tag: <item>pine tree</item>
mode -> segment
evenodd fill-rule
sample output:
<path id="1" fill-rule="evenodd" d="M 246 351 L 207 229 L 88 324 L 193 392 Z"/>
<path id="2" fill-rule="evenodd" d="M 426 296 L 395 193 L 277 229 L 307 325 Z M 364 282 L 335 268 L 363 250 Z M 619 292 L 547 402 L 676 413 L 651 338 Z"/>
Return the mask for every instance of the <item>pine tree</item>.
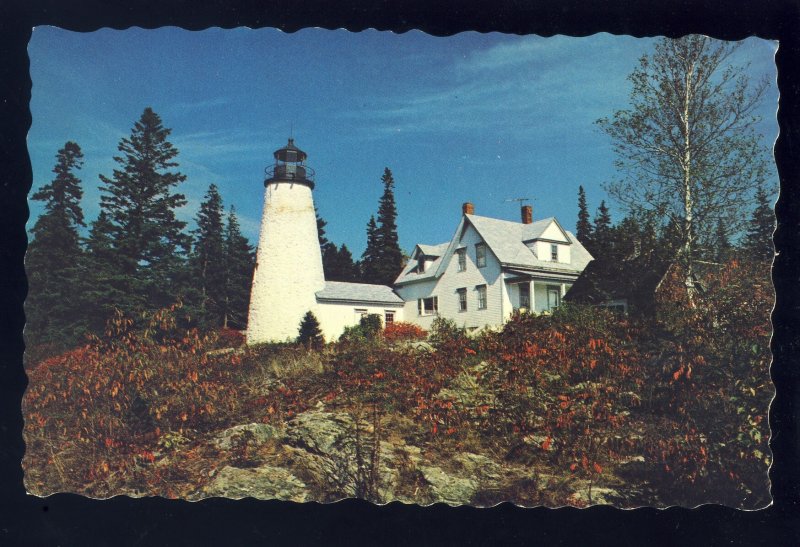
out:
<path id="1" fill-rule="evenodd" d="M 76 143 L 69 141 L 57 153 L 57 161 L 53 170 L 55 178 L 36 192 L 31 198 L 45 203 L 45 210 L 32 229 L 33 238 L 29 245 L 26 257 L 26 266 L 29 283 L 29 291 L 26 303 L 27 335 L 32 343 L 53 343 L 61 347 L 75 343 L 85 328 L 79 295 L 80 272 L 79 268 L 82 258 L 78 227 L 85 225 L 80 203 L 82 195 L 81 182 L 73 172 L 81 168 L 83 156 L 80 148 Z"/>
<path id="2" fill-rule="evenodd" d="M 337 249 L 336 245 L 331 244 L 325 251 L 323 255 L 323 262 L 326 280 L 333 281 L 355 282 L 359 281 L 359 268 L 353 260 L 351 252 L 344 243 Z"/>
<path id="3" fill-rule="evenodd" d="M 402 268 L 403 262 L 403 255 L 399 245 L 396 220 L 397 213 L 394 195 L 394 180 L 391 172 L 387 166 L 381 179 L 384 187 L 384 191 L 379 203 L 377 222 L 377 229 L 375 234 L 377 255 L 372 267 L 372 278 L 371 282 L 379 284 L 388 285 L 394 281 Z"/>
<path id="4" fill-rule="evenodd" d="M 379 272 L 380 278 L 379 283 L 389 285 L 393 282 L 403 267 L 403 254 L 399 244 L 399 239 L 397 231 L 397 212 L 394 194 L 394 187 L 395 183 L 390 169 L 386 167 L 382 179 L 384 187 L 384 192 L 381 198 L 378 213 Z"/>
<path id="5" fill-rule="evenodd" d="M 591 245 L 592 230 L 592 226 L 590 222 L 590 216 L 588 210 L 585 191 L 583 186 L 579 186 L 578 199 L 578 208 L 579 206 L 578 219 L 576 225 L 576 237 L 584 246 Z"/>
<path id="6" fill-rule="evenodd" d="M 330 246 L 335 246 L 327 239 L 325 227 L 327 223 L 319 214 L 319 213 L 315 205 L 315 212 L 318 234 L 319 243 L 321 252 L 324 258 L 324 252 L 332 247 Z"/>
<path id="7" fill-rule="evenodd" d="M 710 258 L 719 263 L 724 263 L 731 257 L 733 248 L 725 228 L 725 224 L 720 218 L 717 222 L 713 238 L 709 245 L 710 249 L 708 254 Z"/>
<path id="8" fill-rule="evenodd" d="M 242 329 L 246 327 L 248 309 L 254 266 L 254 252 L 246 238 L 242 235 L 234 207 L 232 205 L 228 215 L 225 236 L 224 249 L 225 277 L 224 288 L 223 327 L 231 326 Z"/>
<path id="9" fill-rule="evenodd" d="M 772 208 L 769 202 L 769 198 L 763 185 L 758 185 L 756 193 L 756 207 L 752 214 L 744 241 L 744 248 L 750 256 L 757 259 L 764 260 L 772 260 L 774 257 L 774 248 L 772 240 L 773 234 L 775 227 L 775 216 Z"/>
<path id="10" fill-rule="evenodd" d="M 361 277 L 363 282 L 368 283 L 377 283 L 378 275 L 376 264 L 379 256 L 379 251 L 378 228 L 373 214 L 370 219 L 367 225 L 367 244 L 362 256 L 360 263 L 361 267 Z"/>
<path id="11" fill-rule="evenodd" d="M 603 199 L 597 211 L 594 219 L 593 234 L 589 251 L 596 259 L 600 255 L 610 255 L 613 251 L 611 248 L 612 238 L 611 234 L 612 228 L 612 223 L 610 213 L 606 205 Z"/>
<path id="12" fill-rule="evenodd" d="M 102 188 L 101 205 L 112 227 L 111 233 L 118 263 L 127 285 L 124 291 L 126 296 L 119 306 L 124 309 L 137 306 L 132 294 L 143 295 L 145 307 L 158 308 L 169 305 L 178 297 L 185 282 L 185 257 L 189 247 L 189 239 L 182 231 L 186 224 L 175 217 L 175 209 L 187 204 L 183 194 L 173 193 L 173 188 L 186 179 L 185 175 L 169 170 L 179 165 L 174 160 L 179 151 L 167 140 L 171 130 L 164 127 L 159 116 L 149 106 L 134 125 L 130 137 L 122 139 L 117 147 L 121 155 L 114 158 L 121 168 L 114 170 L 111 179 L 101 174 Z"/>
<path id="13" fill-rule="evenodd" d="M 197 228 L 193 233 L 195 237 L 194 247 L 190 262 L 190 268 L 192 273 L 191 282 L 197 294 L 196 311 L 203 327 L 219 327 L 224 321 L 224 309 L 226 266 L 224 247 L 223 209 L 222 198 L 215 184 L 211 184 L 202 202 L 196 219 Z"/>
<path id="14" fill-rule="evenodd" d="M 297 343 L 301 344 L 307 348 L 319 351 L 324 348 L 324 339 L 319 322 L 312 312 L 308 311 L 301 321 L 299 328 L 299 334 L 297 339 Z"/>
<path id="15" fill-rule="evenodd" d="M 110 221 L 106 212 L 102 210 L 92 224 L 86 243 L 86 253 L 82 267 L 84 286 L 82 291 L 85 301 L 85 314 L 90 332 L 102 333 L 106 323 L 120 303 L 127 300 L 136 299 L 137 307 L 143 307 L 143 295 L 126 294 L 129 282 L 122 273 L 118 261 L 118 256 L 114 247 L 114 227 Z"/>

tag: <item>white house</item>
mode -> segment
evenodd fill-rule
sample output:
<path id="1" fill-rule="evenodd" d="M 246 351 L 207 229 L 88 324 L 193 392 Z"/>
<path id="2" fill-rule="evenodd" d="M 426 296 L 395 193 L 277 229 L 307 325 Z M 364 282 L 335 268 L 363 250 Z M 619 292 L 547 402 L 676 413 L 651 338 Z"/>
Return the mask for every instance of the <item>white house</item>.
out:
<path id="1" fill-rule="evenodd" d="M 462 217 L 451 241 L 435 245 L 416 245 L 409 262 L 395 281 L 394 289 L 405 303 L 405 319 L 428 329 L 437 315 L 452 319 L 460 326 L 473 330 L 486 326 L 502 325 L 515 310 L 523 309 L 538 313 L 550 310 L 561 304 L 561 299 L 592 258 L 572 233 L 564 230 L 554 217 L 533 221 L 531 205 L 522 206 L 520 223 L 475 215 L 473 203 L 464 203 Z"/>
<path id="2" fill-rule="evenodd" d="M 503 324 L 516 308 L 540 312 L 559 306 L 563 296 L 592 258 L 582 245 L 553 218 L 533 222 L 531 206 L 522 206 L 522 222 L 513 222 L 474 215 L 474 205 L 465 202 L 461 220 L 452 240 L 438 245 L 416 245 L 410 261 L 392 286 L 325 281 L 313 201 L 314 171 L 305 164 L 306 155 L 289 139 L 288 145 L 274 152 L 275 164 L 266 169 L 264 205 L 248 316 L 247 343 L 278 342 L 296 339 L 303 316 L 310 310 L 317 317 L 326 340 L 337 340 L 347 326 L 357 325 L 363 315 L 378 313 L 386 324 L 396 321 L 410 321 L 428 330 L 437 314 L 471 330 Z"/>

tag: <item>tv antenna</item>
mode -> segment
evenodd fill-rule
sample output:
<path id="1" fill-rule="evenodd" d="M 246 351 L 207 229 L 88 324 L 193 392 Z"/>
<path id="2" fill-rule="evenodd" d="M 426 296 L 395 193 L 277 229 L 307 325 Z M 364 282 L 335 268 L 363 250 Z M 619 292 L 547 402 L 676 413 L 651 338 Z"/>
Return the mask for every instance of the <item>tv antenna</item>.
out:
<path id="1" fill-rule="evenodd" d="M 523 197 L 519 197 L 517 198 L 512 198 L 504 200 L 504 203 L 513 202 L 517 202 L 521 203 L 525 202 L 532 201 L 532 198 Z"/>

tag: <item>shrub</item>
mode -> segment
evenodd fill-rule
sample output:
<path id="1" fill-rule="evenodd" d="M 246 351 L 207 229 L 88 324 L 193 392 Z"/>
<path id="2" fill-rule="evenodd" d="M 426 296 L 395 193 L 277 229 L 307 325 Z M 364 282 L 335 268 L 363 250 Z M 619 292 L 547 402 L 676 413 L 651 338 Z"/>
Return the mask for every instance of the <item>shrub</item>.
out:
<path id="1" fill-rule="evenodd" d="M 301 321 L 298 334 L 297 342 L 309 349 L 320 350 L 324 347 L 325 342 L 322 333 L 319 322 L 312 312 L 308 311 Z"/>
<path id="2" fill-rule="evenodd" d="M 386 325 L 383 334 L 385 340 L 389 342 L 413 341 L 427 339 L 427 332 L 416 324 L 405 322 L 394 322 Z"/>
<path id="3" fill-rule="evenodd" d="M 376 314 L 369 314 L 361 317 L 358 325 L 345 327 L 343 334 L 339 337 L 341 342 L 363 342 L 375 340 L 379 338 L 382 331 L 382 324 L 380 315 Z"/>
<path id="4" fill-rule="evenodd" d="M 133 329 L 133 320 L 119 313 L 109 322 L 104 338 L 95 338 L 86 346 L 49 359 L 31 371 L 29 388 L 23 400 L 26 423 L 25 434 L 30 449 L 26 454 L 26 468 L 35 467 L 46 474 L 52 471 L 42 463 L 50 458 L 41 451 L 47 450 L 75 454 L 69 465 L 71 471 L 62 480 L 73 483 L 69 486 L 62 483 L 58 487 L 101 496 L 117 492 L 118 481 L 132 478 L 140 462 L 152 462 L 152 449 L 160 436 L 170 431 L 205 430 L 227 424 L 241 412 L 241 397 L 234 378 L 241 360 L 236 354 L 212 359 L 206 354 L 211 342 L 194 330 L 178 329 L 175 318 L 177 306 L 145 316 L 142 329 Z M 32 491 L 47 493 L 47 485 L 29 485 Z"/>
<path id="5" fill-rule="evenodd" d="M 219 348 L 237 348 L 242 347 L 245 343 L 245 337 L 242 331 L 237 330 L 225 327 L 220 329 L 216 332 L 217 336 L 217 341 L 215 345 Z"/>

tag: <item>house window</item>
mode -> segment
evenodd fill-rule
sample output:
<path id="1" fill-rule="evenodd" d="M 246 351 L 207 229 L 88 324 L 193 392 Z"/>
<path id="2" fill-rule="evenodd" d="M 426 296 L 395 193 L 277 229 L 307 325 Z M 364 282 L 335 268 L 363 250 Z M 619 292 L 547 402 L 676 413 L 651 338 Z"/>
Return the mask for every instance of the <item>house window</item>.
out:
<path id="1" fill-rule="evenodd" d="M 461 272 L 466 271 L 467 264 L 466 263 L 466 248 L 457 249 L 458 265 L 458 271 Z"/>
<path id="2" fill-rule="evenodd" d="M 519 307 L 522 308 L 530 309 L 530 282 L 518 283 L 519 299 Z"/>
<path id="3" fill-rule="evenodd" d="M 438 299 L 437 295 L 432 297 L 418 299 L 418 309 L 419 315 L 435 315 L 438 311 Z"/>
<path id="4" fill-rule="evenodd" d="M 393 323 L 394 322 L 394 318 L 395 312 L 392 310 L 385 310 L 385 325 L 388 325 Z"/>
<path id="5" fill-rule="evenodd" d="M 366 309 L 356 309 L 354 310 L 355 314 L 355 319 L 356 323 L 360 322 L 360 320 L 368 315 L 368 310 Z"/>
<path id="6" fill-rule="evenodd" d="M 555 309 L 560 306 L 561 296 L 561 292 L 559 287 L 547 287 L 547 301 L 548 309 L 551 310 Z"/>
<path id="7" fill-rule="evenodd" d="M 459 311 L 467 311 L 467 293 L 466 288 L 460 288 L 456 290 L 458 298 Z"/>
<path id="8" fill-rule="evenodd" d="M 486 247 L 484 243 L 479 243 L 475 245 L 476 251 L 476 265 L 479 269 L 486 266 Z"/>
<path id="9" fill-rule="evenodd" d="M 425 259 L 424 255 L 420 255 L 417 260 L 418 264 L 417 269 L 418 273 L 424 273 L 425 269 Z"/>
<path id="10" fill-rule="evenodd" d="M 556 244 L 551 244 L 551 261 L 556 262 L 558 262 L 559 258 L 558 257 L 558 245 Z"/>
<path id="11" fill-rule="evenodd" d="M 483 284 L 485 285 L 480 285 L 476 286 L 478 297 L 478 309 L 487 309 L 487 285 Z"/>

